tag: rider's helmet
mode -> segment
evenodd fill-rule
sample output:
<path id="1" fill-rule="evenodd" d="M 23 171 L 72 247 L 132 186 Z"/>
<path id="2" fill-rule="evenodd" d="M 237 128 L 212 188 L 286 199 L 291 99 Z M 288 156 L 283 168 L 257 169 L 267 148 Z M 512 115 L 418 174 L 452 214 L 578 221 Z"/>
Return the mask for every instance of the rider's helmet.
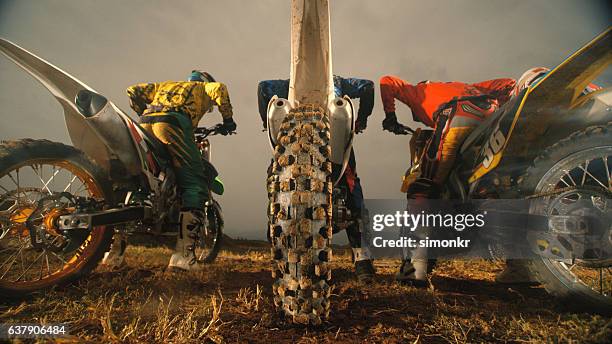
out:
<path id="1" fill-rule="evenodd" d="M 213 76 L 209 73 L 204 71 L 197 70 L 193 70 L 189 76 L 188 77 L 188 81 L 210 82 L 216 82 L 216 81 Z M 212 112 L 213 110 L 213 106 L 211 106 L 208 110 L 208 112 Z"/>
<path id="2" fill-rule="evenodd" d="M 515 88 L 512 93 L 513 96 L 517 94 L 524 89 L 529 87 L 550 71 L 550 69 L 543 67 L 536 67 L 528 70 L 518 79 L 517 84 Z"/>
<path id="3" fill-rule="evenodd" d="M 188 81 L 212 82 L 216 82 L 216 81 L 213 76 L 209 73 L 204 71 L 197 70 L 193 70 L 189 76 Z"/>

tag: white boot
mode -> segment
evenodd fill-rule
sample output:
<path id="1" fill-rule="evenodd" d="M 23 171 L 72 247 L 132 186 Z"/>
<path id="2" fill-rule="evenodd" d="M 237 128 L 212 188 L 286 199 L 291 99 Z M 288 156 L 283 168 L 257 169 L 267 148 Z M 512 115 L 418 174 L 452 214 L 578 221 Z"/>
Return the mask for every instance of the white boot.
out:
<path id="1" fill-rule="evenodd" d="M 101 263 L 103 265 L 110 269 L 117 269 L 123 265 L 125 257 L 125 253 L 127 246 L 127 236 L 122 232 L 116 232 L 113 237 L 113 241 L 111 245 L 110 250 L 104 254 L 104 257 Z"/>
<path id="2" fill-rule="evenodd" d="M 186 271 L 193 271 L 200 270 L 203 264 L 197 262 L 197 258 L 195 254 L 195 250 L 200 233 L 205 223 L 205 214 L 200 210 L 191 210 L 189 211 L 181 211 L 180 216 L 180 228 L 175 251 L 171 256 L 168 268 L 172 270 L 176 269 Z"/>
<path id="3" fill-rule="evenodd" d="M 401 283 L 405 283 L 416 287 L 425 288 L 429 286 L 428 278 L 428 261 L 425 259 L 404 259 L 402 263 L 398 272 L 395 277 L 396 280 Z"/>
<path id="4" fill-rule="evenodd" d="M 371 252 L 368 247 L 364 247 L 366 248 L 352 248 L 353 258 L 355 262 L 365 260 L 372 260 L 372 257 Z"/>

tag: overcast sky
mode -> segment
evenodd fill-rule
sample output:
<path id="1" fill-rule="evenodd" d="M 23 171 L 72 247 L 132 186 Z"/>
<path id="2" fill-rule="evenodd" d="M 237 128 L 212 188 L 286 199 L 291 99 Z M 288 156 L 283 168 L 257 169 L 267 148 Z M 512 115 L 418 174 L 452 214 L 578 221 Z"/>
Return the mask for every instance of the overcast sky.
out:
<path id="1" fill-rule="evenodd" d="M 94 1 L 90 0 L 0 0 L 0 36 L 11 40 L 62 68 L 105 95 L 125 111 L 129 109 L 124 89 L 134 83 L 184 79 L 193 68 L 205 69 L 228 85 L 238 126 L 238 136 L 212 138 L 213 160 L 226 184 L 227 193 L 219 198 L 226 215 L 226 232 L 233 237 L 265 238 L 266 210 L 265 172 L 271 153 L 257 113 L 256 83 L 263 79 L 289 77 L 289 0 L 181 0 L 177 1 L 117 0 Z M 376 0 L 331 0 L 333 67 L 336 74 L 379 80 L 382 75 L 395 74 L 412 83 L 422 80 L 465 81 L 473 82 L 496 77 L 517 77 L 530 66 L 553 66 L 610 25 L 611 12 L 607 1 L 583 0 Z M 60 106 L 46 90 L 7 59 L 0 57 L 0 139 L 43 138 L 69 143 Z M 399 186 L 409 158 L 408 137 L 394 136 L 381 130 L 383 114 L 377 87 L 376 102 L 366 133 L 358 136 L 355 143 L 358 167 L 366 198 L 403 198 Z M 411 124 L 409 110 L 400 105 L 397 110 L 400 121 Z M 216 110 L 204 124 L 212 124 L 221 118 Z"/>

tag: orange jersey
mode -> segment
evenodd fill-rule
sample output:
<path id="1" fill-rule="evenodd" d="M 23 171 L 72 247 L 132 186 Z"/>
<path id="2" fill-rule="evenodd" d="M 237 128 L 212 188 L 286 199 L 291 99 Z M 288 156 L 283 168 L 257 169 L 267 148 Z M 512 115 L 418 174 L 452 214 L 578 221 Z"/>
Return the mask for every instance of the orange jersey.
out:
<path id="1" fill-rule="evenodd" d="M 456 97 L 488 95 L 496 99 L 500 105 L 506 102 L 509 98 L 510 93 L 516 84 L 516 80 L 507 78 L 503 79 L 495 79 L 472 84 L 468 84 L 460 82 L 422 82 L 415 85 L 410 84 L 394 76 L 385 76 L 380 79 L 380 84 L 381 96 L 385 113 L 395 112 L 395 98 L 408 106 L 412 111 L 414 120 L 419 121 L 430 127 L 434 127 L 433 115 L 440 106 Z"/>

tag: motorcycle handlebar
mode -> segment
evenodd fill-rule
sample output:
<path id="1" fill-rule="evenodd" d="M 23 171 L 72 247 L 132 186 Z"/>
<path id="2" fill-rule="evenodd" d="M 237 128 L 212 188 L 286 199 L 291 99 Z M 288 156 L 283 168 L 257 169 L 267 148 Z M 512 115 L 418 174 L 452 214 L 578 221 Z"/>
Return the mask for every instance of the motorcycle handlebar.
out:
<path id="1" fill-rule="evenodd" d="M 409 127 L 405 126 L 403 126 L 402 131 L 398 133 L 395 134 L 398 135 L 413 135 L 415 132 L 415 130 Z"/>
<path id="2" fill-rule="evenodd" d="M 199 135 L 205 137 L 217 135 L 230 135 L 236 134 L 236 131 L 228 132 L 224 134 L 222 130 L 223 125 L 221 124 L 217 124 L 217 125 L 210 127 L 199 127 L 195 128 L 194 133 L 194 134 Z"/>

